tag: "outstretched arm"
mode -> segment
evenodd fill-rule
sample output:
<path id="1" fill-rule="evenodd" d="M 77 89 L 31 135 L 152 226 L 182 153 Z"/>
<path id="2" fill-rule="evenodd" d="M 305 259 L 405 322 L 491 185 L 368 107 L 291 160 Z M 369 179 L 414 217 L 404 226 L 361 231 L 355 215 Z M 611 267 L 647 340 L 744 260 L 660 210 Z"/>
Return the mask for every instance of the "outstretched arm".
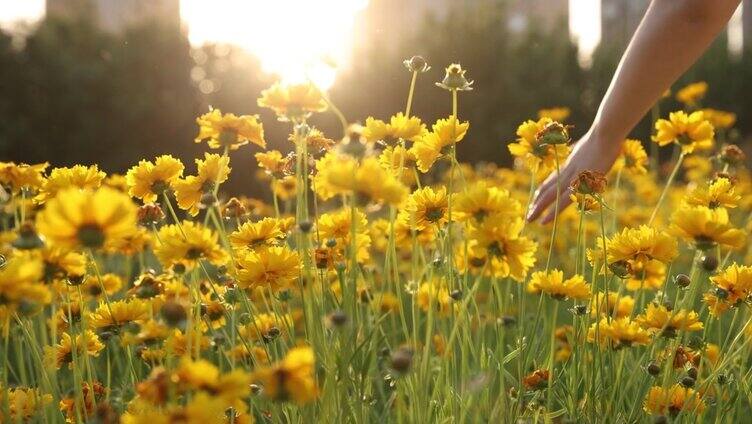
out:
<path id="1" fill-rule="evenodd" d="M 724 27 L 738 6 L 740 0 L 653 0 L 622 58 L 590 128 L 576 144 L 571 155 L 560 171 L 561 187 L 565 187 L 583 170 L 608 171 L 619 154 L 623 140 L 667 88 L 698 59 Z M 553 173 L 542 184 L 536 192 L 528 214 L 528 220 L 535 220 L 547 209 L 543 222 L 549 222 L 554 218 L 555 208 L 550 207 L 556 198 L 557 176 Z M 560 195 L 559 211 L 570 202 L 568 195 Z"/>

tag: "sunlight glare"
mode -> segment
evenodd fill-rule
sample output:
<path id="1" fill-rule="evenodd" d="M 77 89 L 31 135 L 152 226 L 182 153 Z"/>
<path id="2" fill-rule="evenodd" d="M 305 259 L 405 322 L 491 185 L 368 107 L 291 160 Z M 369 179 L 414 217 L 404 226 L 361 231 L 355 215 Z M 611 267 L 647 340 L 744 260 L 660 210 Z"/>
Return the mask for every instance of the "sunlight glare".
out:
<path id="1" fill-rule="evenodd" d="M 579 60 L 582 65 L 587 66 L 590 64 L 593 53 L 600 42 L 601 36 L 601 0 L 570 0 L 569 5 L 569 24 L 571 37 L 579 47 Z"/>
<path id="2" fill-rule="evenodd" d="M 367 6 L 369 0 L 215 0 L 211 2 L 199 0 L 182 0 L 181 5 L 181 17 L 188 27 L 190 41 L 194 44 L 209 42 L 226 42 L 238 45 L 259 57 L 265 71 L 275 73 L 285 82 L 298 82 L 310 80 L 323 89 L 327 89 L 333 84 L 336 71 L 334 64 L 338 65 L 347 60 L 347 54 L 350 50 L 356 15 Z"/>

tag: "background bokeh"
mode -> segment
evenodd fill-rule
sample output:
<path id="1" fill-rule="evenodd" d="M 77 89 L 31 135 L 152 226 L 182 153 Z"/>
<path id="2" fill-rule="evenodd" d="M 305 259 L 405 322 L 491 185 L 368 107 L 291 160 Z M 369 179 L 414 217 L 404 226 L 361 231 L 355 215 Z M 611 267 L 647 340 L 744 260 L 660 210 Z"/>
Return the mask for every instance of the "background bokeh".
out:
<path id="1" fill-rule="evenodd" d="M 273 114 L 256 106 L 257 95 L 276 78 L 264 72 L 258 59 L 246 51 L 227 44 L 190 45 L 185 31 L 170 21 L 149 20 L 137 22 L 120 32 L 106 31 L 85 15 L 77 16 L 49 16 L 28 29 L 23 37 L 8 32 L 0 33 L 0 159 L 31 163 L 48 161 L 55 166 L 98 163 L 107 172 L 122 172 L 139 160 L 168 152 L 190 162 L 206 147 L 192 143 L 196 132 L 195 117 L 207 110 L 210 105 L 235 114 L 261 114 L 270 146 L 288 152 L 287 125 L 275 121 Z M 410 79 L 401 61 L 417 53 L 426 57 L 433 69 L 419 78 L 413 112 L 428 122 L 451 113 L 448 93 L 434 86 L 450 62 L 461 62 L 476 90 L 460 95 L 460 116 L 471 121 L 469 136 L 458 152 L 463 161 L 492 161 L 507 165 L 511 159 L 506 146 L 520 121 L 536 116 L 538 108 L 556 106 L 571 107 L 575 135 L 586 130 L 624 49 L 633 24 L 603 39 L 593 54 L 589 67 L 580 66 L 577 47 L 570 39 L 566 16 L 551 16 L 545 7 L 528 11 L 526 25 L 509 25 L 518 11 L 505 1 L 489 0 L 442 2 L 441 12 L 405 18 L 396 2 L 373 0 L 370 9 L 384 25 L 355 28 L 359 41 L 348 66 L 341 70 L 329 94 L 351 122 L 363 122 L 368 115 L 385 118 L 403 109 Z M 749 134 L 752 117 L 752 48 L 730 56 L 725 33 L 676 85 L 705 79 L 711 87 L 703 105 L 731 111 L 738 115 L 737 143 L 747 146 L 741 134 Z M 233 153 L 233 175 L 230 190 L 252 193 L 258 190 L 253 181 L 255 164 L 249 147 Z M 321 114 L 312 121 L 333 139 L 342 132 L 333 114 Z M 632 134 L 646 142 L 649 138 L 649 124 L 646 119 Z M 664 113 L 680 106 L 671 98 L 662 105 Z M 410 31 L 394 32 L 398 26 L 410 25 Z"/>

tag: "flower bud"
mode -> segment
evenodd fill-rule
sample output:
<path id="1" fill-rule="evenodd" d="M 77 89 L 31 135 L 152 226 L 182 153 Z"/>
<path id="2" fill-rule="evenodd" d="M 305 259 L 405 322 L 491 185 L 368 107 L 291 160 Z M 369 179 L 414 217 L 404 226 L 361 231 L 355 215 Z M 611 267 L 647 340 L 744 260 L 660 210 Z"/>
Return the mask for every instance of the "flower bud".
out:
<path id="1" fill-rule="evenodd" d="M 328 315 L 328 321 L 331 327 L 341 327 L 348 323 L 348 317 L 346 313 L 340 310 L 337 310 Z"/>
<path id="2" fill-rule="evenodd" d="M 712 255 L 705 255 L 702 259 L 701 261 L 703 269 L 704 269 L 709 272 L 712 272 L 716 270 L 719 264 L 718 258 L 714 255 L 710 254 Z"/>
<path id="3" fill-rule="evenodd" d="M 650 376 L 658 376 L 661 372 L 661 367 L 655 362 L 651 362 L 647 365 L 646 370 Z"/>
<path id="4" fill-rule="evenodd" d="M 421 72 L 419 73 L 427 72 L 430 68 L 426 60 L 421 56 L 417 55 L 413 56 L 409 59 L 404 60 L 403 63 L 408 70 L 412 72 Z"/>
<path id="5" fill-rule="evenodd" d="M 607 179 L 602 172 L 585 170 L 579 173 L 577 177 L 570 183 L 570 190 L 575 193 L 586 194 L 590 195 L 603 193 L 605 191 L 607 184 Z"/>
<path id="6" fill-rule="evenodd" d="M 233 218 L 237 219 L 245 215 L 247 211 L 245 207 L 240 200 L 235 197 L 231 197 L 225 204 L 222 209 L 222 213 L 224 217 L 229 218 Z"/>
<path id="7" fill-rule="evenodd" d="M 680 381 L 680 384 L 685 387 L 690 388 L 694 386 L 696 381 L 695 379 L 688 376 L 684 376 Z"/>
<path id="8" fill-rule="evenodd" d="M 138 208 L 137 216 L 139 224 L 146 227 L 150 227 L 159 223 L 165 218 L 165 215 L 161 208 L 158 204 L 152 203 L 148 203 L 143 205 Z"/>
<path id="9" fill-rule="evenodd" d="M 187 319 L 187 314 L 184 307 L 178 303 L 173 301 L 168 301 L 162 306 L 161 310 L 161 314 L 167 324 L 172 327 L 182 327 Z"/>
<path id="10" fill-rule="evenodd" d="M 391 368 L 395 371 L 403 374 L 407 372 L 410 368 L 412 363 L 413 357 L 413 353 L 412 349 L 405 347 L 401 347 L 395 351 L 392 355 L 390 363 Z"/>
<path id="11" fill-rule="evenodd" d="M 467 91 L 472 90 L 473 81 L 468 81 L 465 76 L 466 70 L 463 70 L 460 64 L 451 64 L 445 71 L 445 76 L 441 83 L 436 83 L 436 85 L 450 91 L 456 90 L 461 91 Z"/>
<path id="12" fill-rule="evenodd" d="M 742 163 L 745 161 L 746 157 L 745 153 L 738 146 L 733 144 L 730 144 L 723 147 L 720 153 L 720 159 L 725 163 L 731 165 L 737 165 Z"/>
<path id="13" fill-rule="evenodd" d="M 549 123 L 535 135 L 536 140 L 538 145 L 547 145 L 568 144 L 571 142 L 571 138 L 569 134 L 569 127 L 554 121 Z"/>
<path id="14" fill-rule="evenodd" d="M 679 288 L 684 288 L 688 287 L 691 283 L 691 281 L 690 277 L 685 274 L 679 274 L 674 277 L 674 282 Z"/>

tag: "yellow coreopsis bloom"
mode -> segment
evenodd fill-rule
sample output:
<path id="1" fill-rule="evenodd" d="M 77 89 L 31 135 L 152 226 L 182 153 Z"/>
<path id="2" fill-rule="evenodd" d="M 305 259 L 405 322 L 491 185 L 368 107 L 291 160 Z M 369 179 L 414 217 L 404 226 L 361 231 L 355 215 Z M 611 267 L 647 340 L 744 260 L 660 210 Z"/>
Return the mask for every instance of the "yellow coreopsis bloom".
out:
<path id="1" fill-rule="evenodd" d="M 33 165 L 23 163 L 19 164 L 12 162 L 0 162 L 0 184 L 10 189 L 14 193 L 18 193 L 23 188 L 35 190 L 40 188 L 44 183 L 44 172 L 49 165 L 47 162 Z"/>
<path id="2" fill-rule="evenodd" d="M 15 387 L 13 388 L 0 388 L 0 403 L 6 403 L 9 407 L 9 422 L 34 422 L 34 418 L 49 404 L 52 402 L 53 398 L 51 394 L 43 394 L 39 389 L 33 388 Z"/>
<path id="3" fill-rule="evenodd" d="M 561 122 L 565 122 L 568 117 L 570 116 L 571 112 L 570 108 L 566 107 L 552 107 L 554 108 L 540 109 L 538 112 L 538 119 L 547 118 L 553 121 Z"/>
<path id="4" fill-rule="evenodd" d="M 419 170 L 424 173 L 428 172 L 438 158 L 445 153 L 445 149 L 452 147 L 463 140 L 469 128 L 469 121 L 461 122 L 453 115 L 445 119 L 439 119 L 432 127 L 432 131 L 426 133 L 416 141 L 411 149 L 416 159 Z"/>
<path id="5" fill-rule="evenodd" d="M 704 116 L 703 112 L 699 111 L 694 112 L 688 115 L 682 111 L 677 111 L 670 114 L 668 120 L 664 119 L 659 119 L 655 124 L 656 133 L 651 139 L 661 146 L 665 146 L 672 143 L 677 143 L 681 148 L 683 153 L 691 153 L 697 150 L 708 150 L 712 148 L 714 144 L 714 130 L 713 126 Z"/>
<path id="6" fill-rule="evenodd" d="M 453 300 L 450 295 L 450 291 L 446 285 L 437 280 L 425 282 L 420 285 L 415 293 L 415 301 L 420 309 L 427 313 L 432 308 L 438 316 L 445 317 L 450 315 L 455 305 Z"/>
<path id="7" fill-rule="evenodd" d="M 728 177 L 717 177 L 708 187 L 702 186 L 698 187 L 688 194 L 686 201 L 687 204 L 693 206 L 704 206 L 713 209 L 721 207 L 728 208 L 734 208 L 738 206 L 742 196 L 736 193 L 734 185 Z"/>
<path id="8" fill-rule="evenodd" d="M 650 341 L 650 336 L 648 332 L 640 326 L 638 322 L 632 320 L 628 317 L 610 319 L 606 317 L 600 319 L 597 323 L 593 323 L 588 330 L 587 337 L 588 342 L 596 343 L 602 347 L 609 346 L 615 349 L 637 345 L 647 345 Z"/>
<path id="9" fill-rule="evenodd" d="M 475 262 L 481 263 L 486 270 L 486 274 L 495 276 L 499 278 L 510 277 L 521 282 L 536 262 L 535 254 L 537 243 L 521 235 L 524 223 L 521 218 L 512 219 L 499 215 L 495 215 L 486 218 L 476 225 L 471 226 L 467 236 L 469 258 L 457 257 L 458 261 L 464 260 L 466 264 L 460 267 L 467 271 L 468 266 Z"/>
<path id="10" fill-rule="evenodd" d="M 613 318 L 621 318 L 630 316 L 634 307 L 635 301 L 633 297 L 628 295 L 622 295 L 613 291 L 609 291 L 604 294 L 603 292 L 597 293 L 592 297 L 589 308 L 591 317 L 611 316 Z"/>
<path id="11" fill-rule="evenodd" d="M 708 89 L 708 84 L 703 81 L 691 83 L 677 91 L 676 96 L 676 100 L 688 107 L 695 107 L 698 103 L 705 95 Z"/>
<path id="12" fill-rule="evenodd" d="M 87 319 L 87 323 L 91 329 L 108 330 L 119 328 L 131 323 L 141 323 L 150 318 L 150 307 L 148 303 L 140 299 L 133 299 L 129 301 L 124 300 L 118 301 L 102 302 L 94 311 L 90 313 Z"/>
<path id="13" fill-rule="evenodd" d="M 11 314 L 16 312 L 24 305 L 35 304 L 39 305 L 51 303 L 52 295 L 49 289 L 44 283 L 44 266 L 38 255 L 30 254 L 19 254 L 8 259 L 0 269 L 0 314 L 0 329 L 5 326 L 4 318 L 10 318 Z"/>
<path id="14" fill-rule="evenodd" d="M 184 166 L 180 160 L 176 159 L 169 155 L 163 155 L 156 158 L 154 162 L 143 160 L 129 170 L 125 177 L 128 187 L 128 195 L 141 199 L 145 202 L 156 202 L 159 196 L 167 190 L 171 188 L 171 184 L 182 176 Z"/>
<path id="15" fill-rule="evenodd" d="M 253 341 L 260 341 L 269 340 L 273 331 L 277 331 L 282 335 L 287 333 L 289 329 L 293 328 L 293 318 L 290 314 L 279 315 L 271 313 L 258 313 L 253 316 L 252 321 L 239 329 L 241 335 L 248 338 Z"/>
<path id="16" fill-rule="evenodd" d="M 418 117 L 412 116 L 408 117 L 401 112 L 392 116 L 389 123 L 370 117 L 366 119 L 366 123 L 362 133 L 367 142 L 372 143 L 380 142 L 386 144 L 391 145 L 400 140 L 416 141 L 422 137 L 426 132 L 425 126 Z"/>
<path id="17" fill-rule="evenodd" d="M 699 319 L 699 315 L 693 311 L 681 310 L 675 311 L 669 310 L 665 305 L 649 304 L 645 313 L 636 317 L 636 321 L 646 329 L 653 334 L 658 333 L 665 337 L 672 337 L 676 336 L 677 331 L 699 331 L 703 329 L 703 324 Z"/>
<path id="18" fill-rule="evenodd" d="M 442 186 L 435 190 L 430 187 L 424 187 L 415 191 L 409 196 L 405 210 L 408 215 L 409 222 L 413 225 L 419 228 L 424 228 L 428 226 L 435 225 L 440 226 L 448 222 L 448 199 L 445 187 Z"/>
<path id="19" fill-rule="evenodd" d="M 271 399 L 281 401 L 291 400 L 300 405 L 314 401 L 318 395 L 318 389 L 315 379 L 315 357 L 312 347 L 296 347 L 287 352 L 283 360 L 269 367 L 261 368 L 253 373 L 253 380 L 261 384 L 264 390 L 264 395 Z"/>
<path id="20" fill-rule="evenodd" d="M 703 206 L 686 206 L 679 208 L 671 217 L 671 231 L 689 242 L 699 249 L 706 250 L 717 245 L 734 249 L 742 248 L 746 241 L 745 232 L 734 227 L 730 222 L 727 210 L 722 208 L 713 209 Z"/>
<path id="21" fill-rule="evenodd" d="M 267 174 L 275 176 L 281 176 L 284 170 L 284 168 L 287 162 L 280 151 L 274 150 L 268 150 L 270 151 L 256 153 L 255 158 L 260 168 L 264 170 Z"/>
<path id="22" fill-rule="evenodd" d="M 675 384 L 668 389 L 658 386 L 651 387 L 646 396 L 643 406 L 644 410 L 649 413 L 655 415 L 664 415 L 677 416 L 680 412 L 685 411 L 692 414 L 699 414 L 703 412 L 705 408 L 705 404 L 698 393 L 690 388 L 684 387 L 678 384 Z"/>
<path id="23" fill-rule="evenodd" d="M 538 136 L 544 129 L 550 125 L 556 123 L 549 118 L 542 118 L 537 121 L 528 120 L 521 124 L 518 128 L 516 133 L 518 137 L 516 141 L 508 145 L 509 150 L 512 155 L 520 159 L 529 170 L 534 173 L 537 180 L 542 180 L 552 172 L 556 170 L 557 164 L 563 165 L 572 148 L 565 144 L 542 144 Z"/>
<path id="24" fill-rule="evenodd" d="M 277 246 L 255 251 L 251 251 L 236 258 L 238 268 L 238 285 L 243 288 L 260 289 L 268 289 L 274 292 L 284 289 L 293 287 L 299 277 L 301 265 L 300 258 L 297 252 L 282 246 Z"/>
<path id="25" fill-rule="evenodd" d="M 738 117 L 735 113 L 714 109 L 705 108 L 707 109 L 701 109 L 705 117 L 715 128 L 720 129 L 728 129 L 734 126 Z"/>
<path id="26" fill-rule="evenodd" d="M 379 156 L 379 162 L 383 168 L 391 172 L 393 176 L 397 177 L 402 183 L 408 186 L 414 185 L 416 181 L 416 177 L 414 171 L 417 165 L 417 159 L 414 154 L 413 150 L 398 145 L 396 146 L 389 146 L 385 148 Z"/>
<path id="27" fill-rule="evenodd" d="M 752 293 L 752 267 L 739 265 L 734 263 L 716 275 L 709 278 L 714 288 L 704 295 L 704 301 L 708 304 L 710 312 L 717 317 L 730 308 L 737 306 L 740 302 L 746 300 Z"/>
<path id="28" fill-rule="evenodd" d="M 371 244 L 370 234 L 368 232 L 368 221 L 366 215 L 360 210 L 355 210 L 354 213 L 349 209 L 342 209 L 342 210 L 325 214 L 319 218 L 315 232 L 324 244 L 334 242 L 334 248 L 339 252 L 343 254 L 347 251 L 354 248 L 357 261 L 362 263 L 367 261 L 370 257 L 369 248 Z M 354 246 L 352 238 L 353 230 L 355 234 L 355 241 Z"/>
<path id="29" fill-rule="evenodd" d="M 88 167 L 81 165 L 76 165 L 69 168 L 54 168 L 48 177 L 44 182 L 39 193 L 35 198 L 35 202 L 42 203 L 54 197 L 59 192 L 69 188 L 84 189 L 98 189 L 106 176 L 104 172 L 100 171 L 97 165 L 93 165 Z"/>
<path id="30" fill-rule="evenodd" d="M 487 217 L 493 215 L 502 215 L 512 218 L 522 217 L 522 207 L 519 201 L 511 196 L 508 191 L 492 185 L 484 180 L 470 185 L 464 191 L 454 195 L 452 200 L 453 212 L 453 217 L 460 221 L 467 220 L 483 221 Z"/>
<path id="31" fill-rule="evenodd" d="M 264 129 L 257 115 L 247 115 L 237 116 L 231 113 L 224 114 L 218 109 L 213 109 L 207 113 L 197 118 L 196 121 L 199 126 L 199 132 L 195 139 L 196 144 L 207 141 L 210 148 L 218 149 L 224 147 L 234 150 L 250 142 L 264 148 L 266 147 L 266 142 L 264 138 Z"/>
<path id="32" fill-rule="evenodd" d="M 339 194 L 357 195 L 359 199 L 377 203 L 397 205 L 401 203 L 407 195 L 408 189 L 394 174 L 380 166 L 378 158 L 368 157 L 359 162 L 353 158 L 334 152 L 330 152 L 316 162 L 317 173 L 313 181 L 314 188 L 318 196 L 325 201 Z"/>
<path id="33" fill-rule="evenodd" d="M 194 176 L 189 176 L 184 179 L 179 179 L 174 181 L 173 186 L 178 205 L 182 209 L 187 211 L 193 216 L 197 215 L 202 204 L 201 199 L 204 194 L 210 194 L 214 192 L 218 185 L 226 181 L 231 170 L 229 166 L 229 156 L 205 153 L 203 160 L 199 159 L 195 160 L 198 170 L 198 175 Z"/>
<path id="34" fill-rule="evenodd" d="M 613 170 L 619 172 L 617 171 L 623 170 L 633 174 L 643 174 L 647 173 L 646 165 L 648 162 L 648 156 L 640 140 L 628 139 L 623 143 L 621 152 L 614 163 Z"/>
<path id="35" fill-rule="evenodd" d="M 164 268 L 170 268 L 176 266 L 182 266 L 186 270 L 192 270 L 201 259 L 217 265 L 224 265 L 228 259 L 228 255 L 219 244 L 219 235 L 208 228 L 198 223 L 190 221 L 184 221 L 181 225 L 174 224 L 165 226 L 160 229 L 157 235 L 158 242 L 154 249 L 154 253 Z"/>
<path id="36" fill-rule="evenodd" d="M 247 222 L 241 225 L 237 230 L 230 234 L 229 239 L 231 244 L 234 249 L 242 250 L 243 249 L 254 250 L 265 247 L 277 245 L 286 237 L 286 230 L 287 224 L 283 220 L 268 217 L 256 222 Z"/>
<path id="37" fill-rule="evenodd" d="M 311 83 L 303 83 L 284 86 L 277 82 L 269 88 L 261 92 L 261 96 L 257 102 L 260 107 L 265 107 L 271 109 L 277 114 L 280 119 L 291 120 L 296 120 L 304 118 L 315 112 L 324 112 L 327 108 L 327 104 L 322 93 L 316 86 Z"/>
<path id="38" fill-rule="evenodd" d="M 49 346 L 45 347 L 45 362 L 51 367 L 59 369 L 66 364 L 72 367 L 72 362 L 75 355 L 78 360 L 85 356 L 97 357 L 104 348 L 104 344 L 100 341 L 98 336 L 92 330 L 85 330 L 83 333 L 73 336 L 66 332 L 62 334 L 60 342 L 53 346 Z"/>
<path id="39" fill-rule="evenodd" d="M 547 294 L 557 300 L 572 299 L 586 299 L 590 297 L 591 291 L 583 276 L 579 275 L 575 275 L 565 281 L 563 272 L 559 270 L 552 270 L 547 272 L 543 271 L 534 272 L 531 277 L 527 287 L 528 292 L 538 294 Z"/>
<path id="40" fill-rule="evenodd" d="M 678 248 L 676 240 L 670 235 L 642 224 L 639 228 L 625 228 L 619 233 L 605 240 L 607 259 L 607 265 L 618 275 L 622 277 L 630 275 L 638 279 L 642 277 L 642 271 L 648 262 L 655 260 L 665 263 L 671 262 L 678 254 Z M 597 259 L 603 261 L 603 240 L 599 237 L 593 249 L 587 252 L 592 264 Z"/>
<path id="41" fill-rule="evenodd" d="M 107 187 L 103 187 L 95 191 L 74 189 L 68 189 L 59 193 L 56 197 L 48 202 L 43 210 L 37 216 L 37 230 L 55 245 L 68 249 L 85 248 L 97 249 L 114 240 L 126 236 L 135 230 L 137 212 L 136 207 L 127 195 Z"/>

